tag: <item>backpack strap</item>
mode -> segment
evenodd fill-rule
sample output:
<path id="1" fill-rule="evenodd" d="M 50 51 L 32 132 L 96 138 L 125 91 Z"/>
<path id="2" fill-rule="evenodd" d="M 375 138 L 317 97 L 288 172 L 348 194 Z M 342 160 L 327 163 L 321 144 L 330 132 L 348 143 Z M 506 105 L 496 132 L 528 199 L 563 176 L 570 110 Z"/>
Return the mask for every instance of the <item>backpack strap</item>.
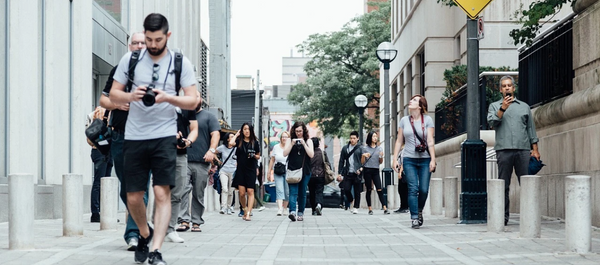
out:
<path id="1" fill-rule="evenodd" d="M 183 54 L 179 52 L 176 52 L 175 54 L 174 65 L 175 80 L 176 86 L 176 93 L 178 96 L 181 87 L 180 80 L 181 82 L 182 62 L 183 58 Z"/>
<path id="2" fill-rule="evenodd" d="M 137 65 L 138 61 L 139 63 L 140 50 L 137 50 L 132 52 L 129 63 L 128 72 L 128 81 L 126 87 L 126 92 L 130 92 L 132 87 L 135 74 L 135 69 Z"/>

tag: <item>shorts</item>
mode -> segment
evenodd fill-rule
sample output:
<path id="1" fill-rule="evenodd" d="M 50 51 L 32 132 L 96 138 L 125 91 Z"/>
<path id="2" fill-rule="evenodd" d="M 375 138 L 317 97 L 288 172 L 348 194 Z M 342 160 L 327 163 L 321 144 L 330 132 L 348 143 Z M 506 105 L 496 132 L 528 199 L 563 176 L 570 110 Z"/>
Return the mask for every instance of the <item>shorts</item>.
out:
<path id="1" fill-rule="evenodd" d="M 126 191 L 131 192 L 146 191 L 148 182 L 149 174 L 152 173 L 153 179 L 153 185 L 166 186 L 174 187 L 175 183 L 176 167 L 177 151 L 176 146 L 177 142 L 175 136 L 147 140 L 125 140 L 123 145 L 124 167 L 124 177 L 126 184 Z"/>

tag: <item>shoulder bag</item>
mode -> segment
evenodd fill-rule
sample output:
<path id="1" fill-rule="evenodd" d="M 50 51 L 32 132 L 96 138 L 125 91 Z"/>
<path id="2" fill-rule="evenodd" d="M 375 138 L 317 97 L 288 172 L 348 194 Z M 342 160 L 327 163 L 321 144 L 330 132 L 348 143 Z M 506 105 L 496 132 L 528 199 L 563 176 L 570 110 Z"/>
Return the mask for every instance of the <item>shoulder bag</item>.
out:
<path id="1" fill-rule="evenodd" d="M 293 170 L 287 169 L 286 174 L 286 180 L 288 184 L 295 184 L 299 183 L 302 179 L 303 175 L 303 170 L 304 160 L 306 156 L 306 154 L 304 154 L 302 163 L 302 167 L 301 167 L 298 169 Z"/>
<path id="2" fill-rule="evenodd" d="M 330 164 L 323 151 L 322 154 L 324 166 L 323 166 L 325 174 L 324 173 L 325 180 L 324 185 L 326 185 L 334 181 L 335 177 L 335 175 L 332 169 L 331 168 Z"/>

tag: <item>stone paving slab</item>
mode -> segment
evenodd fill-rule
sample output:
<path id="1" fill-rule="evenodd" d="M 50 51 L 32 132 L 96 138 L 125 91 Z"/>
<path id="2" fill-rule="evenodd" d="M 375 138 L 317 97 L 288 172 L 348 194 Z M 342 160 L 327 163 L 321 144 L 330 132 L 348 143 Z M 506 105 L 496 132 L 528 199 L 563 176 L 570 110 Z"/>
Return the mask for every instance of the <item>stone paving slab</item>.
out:
<path id="1" fill-rule="evenodd" d="M 312 264 L 512 264 L 600 264 L 600 233 L 598 229 L 592 229 L 592 252 L 584 255 L 566 252 L 564 228 L 564 221 L 556 219 L 543 219 L 541 238 L 533 239 L 519 238 L 519 215 L 514 215 L 503 233 L 489 233 L 485 224 L 457 225 L 458 220 L 437 216 L 425 215 L 425 225 L 418 230 L 410 229 L 409 214 L 397 214 L 385 215 L 378 213 L 367 215 L 365 210 L 356 215 L 340 209 L 324 209 L 324 216 L 306 216 L 304 222 L 290 222 L 286 216 L 276 216 L 275 205 L 269 204 L 267 209 L 261 212 L 255 211 L 252 221 L 247 222 L 234 215 L 223 215 L 216 213 L 205 213 L 206 222 L 200 233 L 184 232 L 178 234 L 187 241 L 181 244 L 165 242 L 162 249 L 163 256 L 169 264 Z M 8 223 L 0 223 L 0 264 L 34 264 L 39 265 L 62 264 L 133 264 L 133 252 L 126 251 L 122 237 L 125 225 L 120 223 L 117 230 L 100 231 L 97 223 L 84 222 L 84 235 L 79 237 L 62 237 L 62 220 L 35 220 L 33 229 L 35 234 L 35 250 L 8 250 Z M 83 220 L 89 220 L 89 215 L 85 215 Z M 124 215 L 120 213 L 119 218 L 124 220 Z"/>

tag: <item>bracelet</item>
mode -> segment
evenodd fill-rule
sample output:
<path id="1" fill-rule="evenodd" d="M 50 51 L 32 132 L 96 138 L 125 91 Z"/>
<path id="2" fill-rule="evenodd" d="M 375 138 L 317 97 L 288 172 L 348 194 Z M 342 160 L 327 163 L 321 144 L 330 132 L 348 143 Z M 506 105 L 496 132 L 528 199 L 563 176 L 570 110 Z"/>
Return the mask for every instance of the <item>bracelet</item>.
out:
<path id="1" fill-rule="evenodd" d="M 507 111 L 501 107 L 500 106 L 499 111 L 503 112 Z"/>

